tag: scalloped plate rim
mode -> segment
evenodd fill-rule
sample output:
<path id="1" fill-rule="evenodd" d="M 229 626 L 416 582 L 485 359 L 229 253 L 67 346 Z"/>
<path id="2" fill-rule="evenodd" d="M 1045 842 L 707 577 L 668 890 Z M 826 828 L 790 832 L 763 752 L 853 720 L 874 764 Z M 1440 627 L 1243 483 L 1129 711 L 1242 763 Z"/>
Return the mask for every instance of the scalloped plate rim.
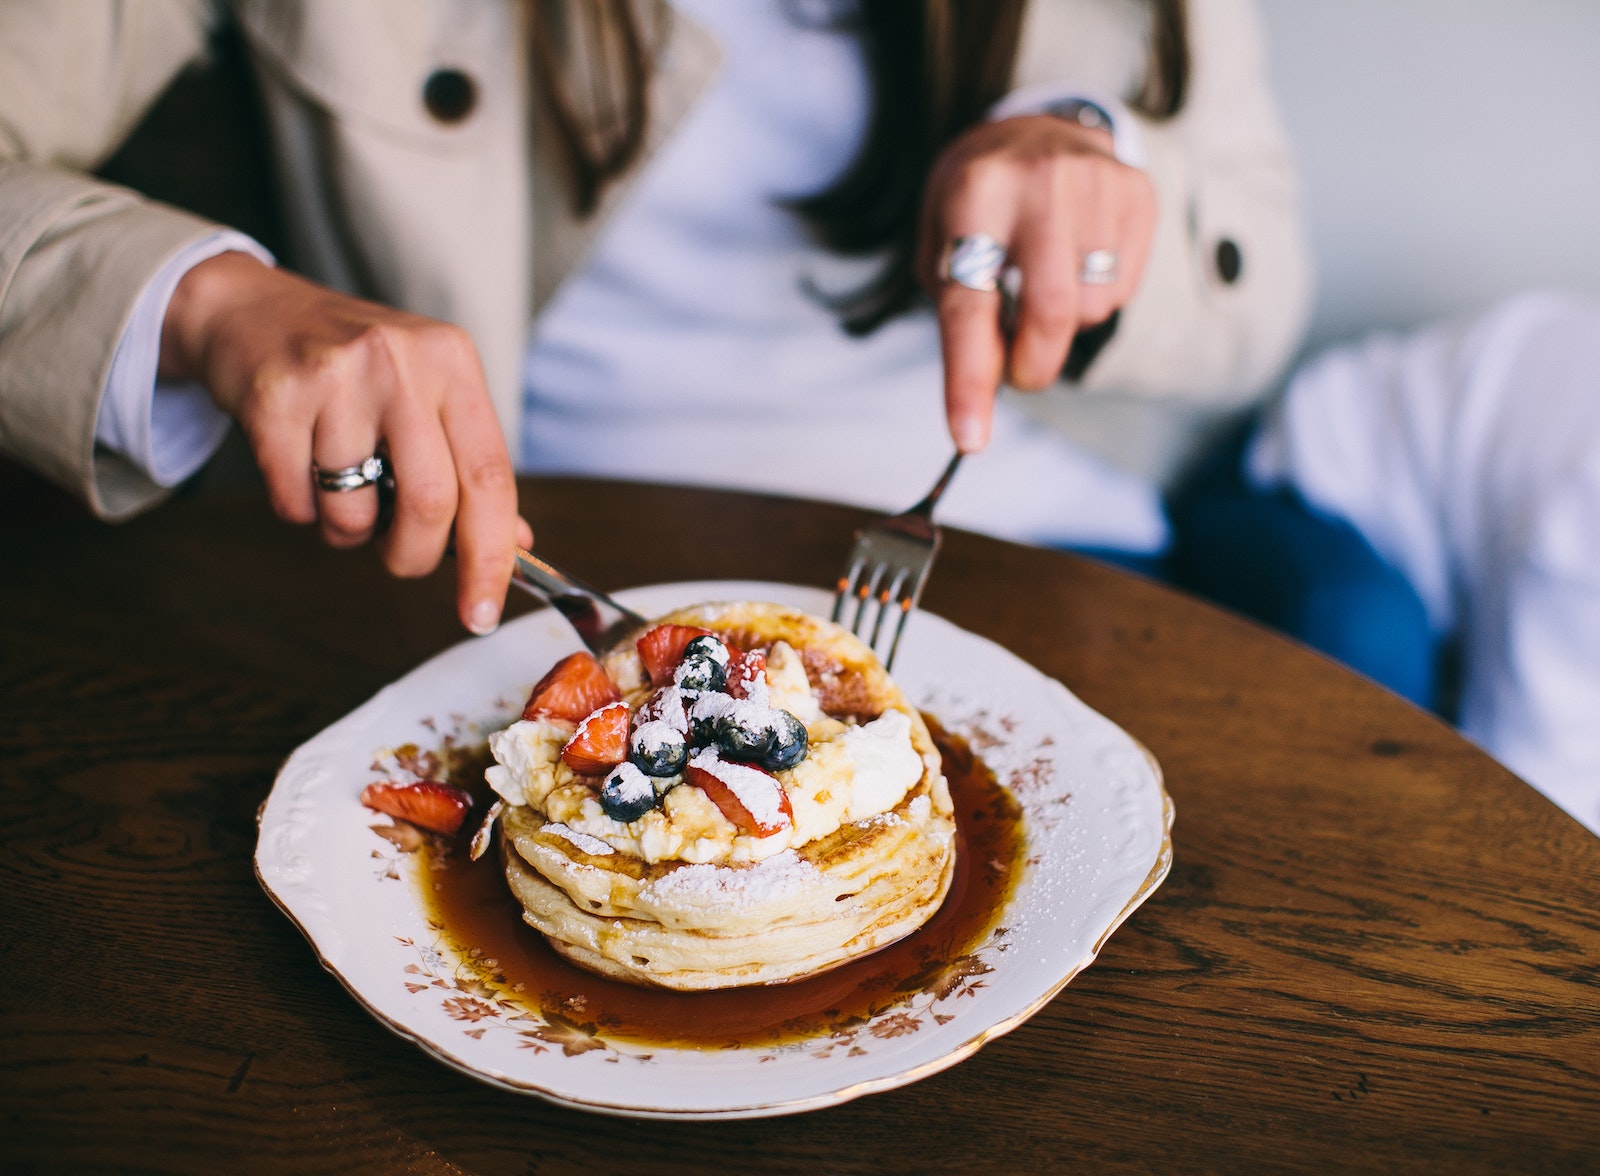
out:
<path id="1" fill-rule="evenodd" d="M 949 1068 L 1028 1020 L 1096 959 L 1109 937 L 1153 893 L 1171 870 L 1174 807 L 1155 758 L 1137 740 L 1085 706 L 1070 691 L 996 643 L 923 612 L 913 616 L 902 658 L 916 649 L 916 632 L 940 624 L 961 641 L 974 641 L 1046 682 L 1115 732 L 1134 749 L 1147 770 L 1150 797 L 1158 800 L 1160 835 L 1148 872 L 1079 958 L 1053 969 L 1061 973 L 1042 985 L 1032 999 L 1003 1016 L 993 1017 L 936 1055 L 903 1067 L 791 1098 L 699 1105 L 646 1105 L 637 1100 L 611 1102 L 564 1091 L 558 1077 L 542 1080 L 521 1077 L 459 1055 L 401 1017 L 391 1013 L 357 980 L 346 974 L 334 951 L 327 951 L 291 900 L 306 884 L 303 879 L 285 878 L 268 845 L 268 832 L 281 817 L 273 802 L 288 803 L 279 791 L 297 758 L 335 732 L 369 714 L 400 685 L 485 642 L 504 641 L 543 618 L 559 633 L 566 627 L 549 609 L 541 609 L 510 622 L 493 636 L 462 641 L 411 670 L 302 745 L 286 761 L 257 815 L 258 841 L 253 870 L 264 891 L 308 941 L 318 961 L 378 1023 L 456 1071 L 501 1089 L 536 1096 L 553 1104 L 602 1114 L 669 1120 L 709 1120 L 773 1116 L 835 1106 L 861 1096 L 899 1087 Z M 698 581 L 642 586 L 615 593 L 623 602 L 648 601 L 665 594 L 683 603 L 709 599 L 775 599 L 824 613 L 832 595 L 813 587 L 757 581 Z M 706 1052 L 660 1049 L 661 1054 Z M 571 648 L 579 648 L 576 637 L 569 635 Z M 772 1053 L 767 1047 L 749 1053 Z"/>

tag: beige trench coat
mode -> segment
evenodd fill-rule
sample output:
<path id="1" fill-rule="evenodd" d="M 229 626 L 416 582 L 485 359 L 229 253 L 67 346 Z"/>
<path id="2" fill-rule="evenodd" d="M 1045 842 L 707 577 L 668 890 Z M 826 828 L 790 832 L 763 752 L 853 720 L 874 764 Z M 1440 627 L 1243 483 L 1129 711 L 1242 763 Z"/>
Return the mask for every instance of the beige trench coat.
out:
<path id="1" fill-rule="evenodd" d="M 232 0 L 264 92 L 296 268 L 329 284 L 462 325 L 476 341 L 504 432 L 514 448 L 518 434 L 520 362 L 530 323 L 630 190 L 613 184 L 598 214 L 582 222 L 571 216 L 530 102 L 522 7 L 513 0 Z M 0 449 L 81 497 L 102 517 L 121 517 L 156 502 L 163 492 L 120 456 L 95 447 L 94 420 L 115 345 L 142 289 L 167 259 L 213 226 L 86 175 L 112 153 L 180 69 L 201 57 L 217 10 L 204 0 L 7 0 L 0 8 Z M 1292 166 L 1266 85 L 1251 0 L 1193 0 L 1190 6 L 1195 69 L 1188 104 L 1176 119 L 1143 127 L 1161 211 L 1144 283 L 1084 381 L 1064 396 L 1065 428 L 1131 466 L 1160 475 L 1205 418 L 1258 396 L 1293 350 L 1305 321 L 1310 280 Z M 1014 80 L 1018 86 L 1057 80 L 1129 93 L 1144 71 L 1144 17 L 1128 0 L 1032 0 Z M 652 123 L 642 168 L 716 74 L 720 50 L 702 30 L 681 16 L 666 23 L 651 97 Z M 478 99 L 465 119 L 443 123 L 421 99 L 425 80 L 443 67 L 471 76 Z M 1218 246 L 1235 242 L 1244 266 L 1231 284 L 1218 271 Z"/>

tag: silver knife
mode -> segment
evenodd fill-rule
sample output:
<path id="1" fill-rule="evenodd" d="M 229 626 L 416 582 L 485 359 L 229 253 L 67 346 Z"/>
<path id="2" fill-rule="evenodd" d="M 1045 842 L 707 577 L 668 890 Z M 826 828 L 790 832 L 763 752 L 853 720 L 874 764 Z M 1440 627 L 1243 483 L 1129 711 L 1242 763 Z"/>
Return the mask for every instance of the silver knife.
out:
<path id="1" fill-rule="evenodd" d="M 645 628 L 649 623 L 647 619 L 518 545 L 513 582 L 549 603 L 569 622 L 587 647 L 597 654 L 610 651 L 631 631 Z"/>

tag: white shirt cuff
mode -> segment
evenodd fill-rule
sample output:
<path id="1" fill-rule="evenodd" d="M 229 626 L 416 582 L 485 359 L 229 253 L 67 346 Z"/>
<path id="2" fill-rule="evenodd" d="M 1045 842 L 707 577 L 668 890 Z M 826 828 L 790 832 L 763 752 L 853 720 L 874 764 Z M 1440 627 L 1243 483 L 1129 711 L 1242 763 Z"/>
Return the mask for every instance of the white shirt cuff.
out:
<path id="1" fill-rule="evenodd" d="M 249 236 L 224 228 L 180 251 L 153 277 L 142 292 L 114 354 L 100 402 L 95 433 L 97 443 L 121 454 L 159 486 L 172 487 L 194 474 L 222 444 L 231 419 L 213 404 L 204 389 L 192 382 L 156 381 L 162 327 L 169 302 L 180 280 L 194 266 L 223 252 L 244 252 L 271 266 L 275 259 Z"/>
<path id="2" fill-rule="evenodd" d="M 1013 90 L 991 108 L 987 116 L 988 121 L 1048 112 L 1050 107 L 1074 99 L 1088 101 L 1101 108 L 1111 117 L 1114 155 L 1118 161 L 1128 166 L 1144 169 L 1148 158 L 1142 133 L 1133 112 L 1117 97 L 1096 87 L 1065 82 L 1046 82 Z"/>

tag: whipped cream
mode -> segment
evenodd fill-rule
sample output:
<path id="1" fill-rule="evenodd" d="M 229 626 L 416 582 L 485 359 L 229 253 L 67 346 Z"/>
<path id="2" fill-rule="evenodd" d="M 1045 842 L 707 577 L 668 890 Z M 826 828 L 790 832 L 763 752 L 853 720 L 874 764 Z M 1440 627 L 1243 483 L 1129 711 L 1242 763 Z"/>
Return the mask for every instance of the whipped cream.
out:
<path id="1" fill-rule="evenodd" d="M 561 749 L 574 733 L 574 724 L 554 719 L 540 718 L 519 721 L 489 736 L 488 745 L 496 763 L 485 770 L 485 779 L 494 791 L 509 804 L 539 806 L 552 790 L 575 779 L 575 775 L 560 758 Z"/>
<path id="2" fill-rule="evenodd" d="M 522 720 L 489 737 L 490 750 L 497 762 L 486 770 L 486 780 L 506 802 L 539 808 L 550 823 L 643 860 L 725 864 L 762 861 L 830 834 L 841 826 L 892 810 L 923 775 L 925 764 L 912 742 L 910 716 L 894 709 L 865 724 L 853 727 L 822 712 L 798 652 L 780 641 L 767 653 L 767 684 L 742 701 L 707 693 L 692 705 L 699 718 L 702 705 L 754 712 L 781 707 L 807 726 L 809 745 L 806 758 L 792 768 L 769 775 L 730 761 L 718 761 L 718 773 L 756 818 L 778 824 L 778 786 L 787 795 L 794 819 L 764 838 L 741 832 L 701 790 L 674 776 L 650 781 L 664 796 L 661 806 L 628 823 L 615 820 L 601 808 L 592 779 L 577 776 L 560 758 L 561 748 L 573 734 L 574 724 L 548 719 Z M 640 725 L 637 733 L 647 740 L 651 734 L 683 733 L 681 703 Z M 745 791 L 741 771 L 756 779 Z"/>

